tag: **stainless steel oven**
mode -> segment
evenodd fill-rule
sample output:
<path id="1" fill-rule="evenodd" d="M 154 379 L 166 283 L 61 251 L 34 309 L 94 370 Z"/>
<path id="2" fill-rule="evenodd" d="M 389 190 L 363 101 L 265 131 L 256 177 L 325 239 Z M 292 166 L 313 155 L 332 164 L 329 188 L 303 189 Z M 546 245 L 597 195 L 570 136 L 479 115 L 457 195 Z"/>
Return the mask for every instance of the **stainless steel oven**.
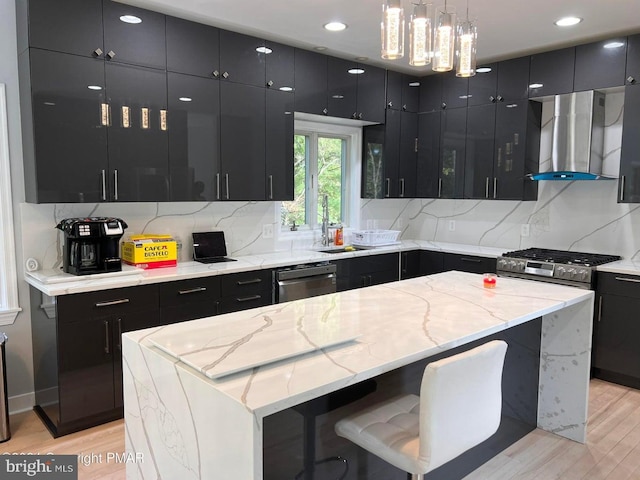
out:
<path id="1" fill-rule="evenodd" d="M 279 303 L 336 292 L 336 265 L 328 263 L 322 263 L 318 264 L 307 264 L 299 265 L 280 270 L 274 271 L 274 302 Z"/>

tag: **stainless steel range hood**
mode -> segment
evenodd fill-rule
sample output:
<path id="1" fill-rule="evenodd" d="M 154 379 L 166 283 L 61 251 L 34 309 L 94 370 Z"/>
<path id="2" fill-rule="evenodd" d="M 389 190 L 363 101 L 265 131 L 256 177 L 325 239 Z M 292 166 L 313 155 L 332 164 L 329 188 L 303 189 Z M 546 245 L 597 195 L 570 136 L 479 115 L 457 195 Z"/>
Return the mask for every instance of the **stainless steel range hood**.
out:
<path id="1" fill-rule="evenodd" d="M 602 92 L 586 91 L 562 95 L 555 95 L 554 100 L 553 131 L 551 165 L 552 170 L 528 175 L 533 180 L 583 180 L 612 179 L 602 175 L 604 142 L 605 96 Z"/>

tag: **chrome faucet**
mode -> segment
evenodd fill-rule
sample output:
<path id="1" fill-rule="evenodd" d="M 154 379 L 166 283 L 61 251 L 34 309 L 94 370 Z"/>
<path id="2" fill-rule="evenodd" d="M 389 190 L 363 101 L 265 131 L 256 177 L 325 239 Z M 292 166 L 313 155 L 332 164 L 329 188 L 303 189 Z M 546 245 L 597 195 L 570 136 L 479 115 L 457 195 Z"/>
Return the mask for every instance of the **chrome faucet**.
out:
<path id="1" fill-rule="evenodd" d="M 329 229 L 329 218 L 328 199 L 328 195 L 324 194 L 322 198 L 322 246 L 328 246 L 331 242 L 331 240 L 328 233 Z"/>

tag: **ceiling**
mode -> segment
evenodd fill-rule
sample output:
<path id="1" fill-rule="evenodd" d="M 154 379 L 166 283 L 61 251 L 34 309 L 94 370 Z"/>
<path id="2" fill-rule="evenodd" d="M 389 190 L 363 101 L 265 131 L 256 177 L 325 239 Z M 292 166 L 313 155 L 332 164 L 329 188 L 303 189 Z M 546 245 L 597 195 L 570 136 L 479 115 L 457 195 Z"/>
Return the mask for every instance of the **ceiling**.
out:
<path id="1" fill-rule="evenodd" d="M 307 49 L 326 46 L 326 54 L 347 58 L 368 57 L 362 62 L 423 76 L 430 73 L 430 67 L 410 67 L 407 57 L 394 61 L 383 61 L 380 57 L 380 23 L 382 0 L 180 0 L 118 0 L 124 3 Z M 479 64 L 611 37 L 616 35 L 640 32 L 640 0 L 488 0 L 468 0 L 470 17 L 476 17 L 478 28 L 478 60 Z M 554 20 L 567 15 L 579 16 L 585 20 L 576 26 L 561 28 L 554 25 Z M 345 31 L 332 33 L 325 30 L 322 25 L 336 19 L 349 25 Z M 459 15 L 465 13 L 467 0 L 453 0 L 446 3 L 454 7 Z M 412 11 L 411 0 L 402 0 L 407 19 Z"/>

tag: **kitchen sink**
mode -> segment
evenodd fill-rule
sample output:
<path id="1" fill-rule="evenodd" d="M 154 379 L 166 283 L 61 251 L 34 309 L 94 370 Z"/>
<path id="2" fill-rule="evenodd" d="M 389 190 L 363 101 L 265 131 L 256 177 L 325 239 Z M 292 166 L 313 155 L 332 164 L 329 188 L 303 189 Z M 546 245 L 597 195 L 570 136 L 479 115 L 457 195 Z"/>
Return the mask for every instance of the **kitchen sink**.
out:
<path id="1" fill-rule="evenodd" d="M 361 250 L 366 250 L 369 248 L 361 247 L 351 246 L 348 246 L 344 247 L 336 247 L 328 249 L 320 250 L 319 251 L 319 252 L 324 253 L 328 253 L 332 254 L 341 253 L 351 252 Z"/>

